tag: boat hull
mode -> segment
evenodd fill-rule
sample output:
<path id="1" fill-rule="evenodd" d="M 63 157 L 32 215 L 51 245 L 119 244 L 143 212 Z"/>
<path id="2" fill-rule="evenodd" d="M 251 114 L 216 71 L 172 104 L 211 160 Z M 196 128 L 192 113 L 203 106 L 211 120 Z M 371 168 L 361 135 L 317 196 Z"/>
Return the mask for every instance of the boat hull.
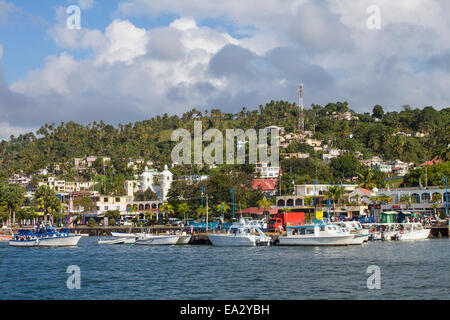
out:
<path id="1" fill-rule="evenodd" d="M 256 241 L 255 237 L 243 236 L 238 236 L 222 235 L 216 234 L 218 235 L 208 235 L 208 237 L 210 241 L 213 246 L 256 246 Z"/>
<path id="2" fill-rule="evenodd" d="M 76 246 L 81 238 L 81 235 L 69 235 L 71 236 L 54 237 L 44 238 L 32 240 L 10 240 L 9 243 L 10 246 L 23 247 L 69 247 Z"/>
<path id="3" fill-rule="evenodd" d="M 112 244 L 135 244 L 136 240 L 137 239 L 128 237 L 126 238 L 122 238 L 110 240 L 99 240 L 98 243 L 99 245 Z"/>
<path id="4" fill-rule="evenodd" d="M 279 237 L 279 244 L 283 246 L 335 246 L 350 245 L 354 240 L 354 235 L 345 235 L 343 236 L 316 237 L 312 236 L 313 237 L 296 236 L 283 236 Z M 357 240 L 362 242 L 357 244 L 362 244 L 363 239 Z"/>
<path id="5" fill-rule="evenodd" d="M 183 235 L 181 236 L 180 236 L 177 242 L 177 245 L 184 245 L 189 244 L 190 241 L 192 237 L 192 235 Z"/>
<path id="6" fill-rule="evenodd" d="M 136 245 L 173 245 L 177 244 L 178 241 L 181 236 L 175 235 L 169 235 L 167 236 L 148 236 L 143 239 L 140 239 L 136 240 Z"/>
<path id="7" fill-rule="evenodd" d="M 132 233 L 125 233 L 115 232 L 111 232 L 111 234 L 113 237 L 128 238 L 136 238 L 137 236 L 136 234 Z"/>
<path id="8" fill-rule="evenodd" d="M 419 240 L 428 239 L 431 229 L 424 229 L 422 230 L 404 233 L 402 234 L 401 232 L 399 235 L 398 240 Z"/>

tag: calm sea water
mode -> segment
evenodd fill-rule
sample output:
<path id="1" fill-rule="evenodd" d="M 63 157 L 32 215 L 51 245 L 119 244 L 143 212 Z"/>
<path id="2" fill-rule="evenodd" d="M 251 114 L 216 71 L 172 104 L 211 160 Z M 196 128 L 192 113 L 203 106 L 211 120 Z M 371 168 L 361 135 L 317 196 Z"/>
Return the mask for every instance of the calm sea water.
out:
<path id="1" fill-rule="evenodd" d="M 97 245 L 98 237 L 81 238 L 78 248 L 16 248 L 0 243 L 0 299 L 450 299 L 450 256 L 448 239 L 441 239 L 410 242 L 370 242 L 361 246 L 341 247 L 276 247 L 222 248 L 210 246 L 173 246 Z M 65 284 L 69 275 L 66 271 L 69 265 L 78 265 L 81 271 L 81 290 L 69 290 Z M 371 290 L 367 289 L 367 268 L 372 264 L 381 268 L 381 290 Z"/>

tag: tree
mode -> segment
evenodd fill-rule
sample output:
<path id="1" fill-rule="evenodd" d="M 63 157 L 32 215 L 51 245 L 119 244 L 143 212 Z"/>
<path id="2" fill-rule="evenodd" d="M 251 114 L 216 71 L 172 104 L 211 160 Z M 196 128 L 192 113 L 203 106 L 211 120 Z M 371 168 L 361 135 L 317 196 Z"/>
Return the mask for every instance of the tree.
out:
<path id="1" fill-rule="evenodd" d="M 221 202 L 215 206 L 215 211 L 219 214 L 223 213 L 224 217 L 226 217 L 226 213 L 230 211 L 231 211 L 231 207 L 227 204 L 225 202 Z"/>
<path id="2" fill-rule="evenodd" d="M 383 107 L 379 105 L 375 105 L 372 112 L 372 117 L 375 118 L 382 119 L 384 114 L 384 112 Z"/>
<path id="3" fill-rule="evenodd" d="M 23 202 L 24 198 L 24 191 L 21 186 L 15 185 L 5 185 L 7 186 L 2 185 L 0 191 L 0 200 L 4 205 L 7 209 L 13 225 L 14 224 L 16 219 L 15 216 L 16 209 L 17 210 Z"/>
<path id="4" fill-rule="evenodd" d="M 309 207 L 313 202 L 314 198 L 310 196 L 305 196 L 303 199 L 304 204 L 308 205 Z"/>
<path id="5" fill-rule="evenodd" d="M 189 205 L 185 202 L 180 204 L 179 204 L 177 208 L 178 213 L 180 213 L 180 215 L 184 217 L 184 223 L 186 220 L 186 213 L 187 215 L 190 211 Z"/>
<path id="6" fill-rule="evenodd" d="M 259 209 L 263 208 L 265 212 L 266 211 L 269 211 L 271 209 L 272 203 L 270 200 L 265 197 L 258 201 L 257 200 L 257 204 Z"/>
<path id="7" fill-rule="evenodd" d="M 338 201 L 338 204 L 345 192 L 345 188 L 341 186 L 330 186 L 328 190 L 325 193 L 325 195 L 326 199 L 330 199 L 332 201 L 333 205 L 333 216 L 337 215 L 336 214 L 335 209 L 335 202 Z"/>
<path id="8" fill-rule="evenodd" d="M 60 211 L 61 207 L 61 203 L 55 193 L 49 186 L 43 185 L 38 188 L 35 193 L 35 201 L 38 205 L 38 209 L 39 208 L 43 209 L 44 213 L 44 221 L 47 221 L 48 215 L 52 213 Z"/>
<path id="9" fill-rule="evenodd" d="M 202 206 L 201 206 L 196 209 L 197 217 L 199 218 L 204 216 L 205 214 L 206 216 L 206 208 Z"/>
<path id="10" fill-rule="evenodd" d="M 402 195 L 400 198 L 400 203 L 407 204 L 409 208 L 410 207 L 412 202 L 412 199 L 410 195 Z"/>
<path id="11" fill-rule="evenodd" d="M 165 203 L 161 206 L 160 211 L 164 213 L 165 213 L 165 215 L 169 213 L 170 214 L 174 214 L 174 208 L 171 204 L 167 203 Z"/>
<path id="12" fill-rule="evenodd" d="M 374 186 L 374 170 L 366 167 L 362 167 L 362 168 L 358 174 L 359 182 L 359 186 L 366 189 L 372 189 Z"/>

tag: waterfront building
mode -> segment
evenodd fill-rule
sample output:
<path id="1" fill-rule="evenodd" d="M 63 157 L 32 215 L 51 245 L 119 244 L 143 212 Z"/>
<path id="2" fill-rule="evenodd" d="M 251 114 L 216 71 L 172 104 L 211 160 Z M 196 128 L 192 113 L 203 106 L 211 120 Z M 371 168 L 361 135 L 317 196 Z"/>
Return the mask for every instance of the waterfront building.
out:
<path id="1" fill-rule="evenodd" d="M 413 187 L 380 189 L 375 193 L 379 197 L 390 197 L 393 201 L 388 204 L 381 204 L 379 209 L 384 211 L 389 210 L 400 210 L 407 209 L 419 212 L 428 213 L 434 212 L 433 204 L 435 204 L 438 209 L 445 209 L 446 197 L 450 196 L 450 192 L 446 192 L 445 188 L 437 186 L 431 186 L 429 187 Z M 411 204 L 405 203 L 401 201 L 403 196 L 409 196 L 411 200 Z M 438 199 L 437 203 L 433 201 L 433 197 Z"/>
<path id="2" fill-rule="evenodd" d="M 121 214 L 125 215 L 127 211 L 127 204 L 131 203 L 132 200 L 131 197 L 123 196 L 113 196 L 99 195 L 92 198 L 96 206 L 97 215 L 101 215 L 110 210 L 117 210 L 121 212 Z"/>
<path id="3" fill-rule="evenodd" d="M 377 195 L 376 194 L 375 192 L 364 188 L 358 188 L 348 194 L 348 197 L 350 202 L 354 202 L 368 204 L 370 203 L 370 198 Z"/>

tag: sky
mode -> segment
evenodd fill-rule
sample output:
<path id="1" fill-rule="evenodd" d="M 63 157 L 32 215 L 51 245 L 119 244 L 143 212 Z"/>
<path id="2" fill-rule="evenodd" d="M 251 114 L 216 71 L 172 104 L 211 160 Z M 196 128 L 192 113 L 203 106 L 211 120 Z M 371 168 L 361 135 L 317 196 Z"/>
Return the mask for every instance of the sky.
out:
<path id="1" fill-rule="evenodd" d="M 201 110 L 219 108 L 224 112 L 237 112 L 244 108 L 253 109 L 272 100 L 298 101 L 298 83 L 304 83 L 304 106 L 347 100 L 350 107 L 358 112 L 371 112 L 374 105 L 379 104 L 387 110 L 399 110 L 405 104 L 415 107 L 434 106 L 437 110 L 450 105 L 450 2 L 446 0 L 234 0 L 221 1 L 201 0 L 39 0 L 0 0 L 0 140 L 39 129 L 43 124 L 73 121 L 85 124 L 101 120 L 114 125 L 143 120 L 166 113 L 179 115 L 193 108 Z M 66 9 L 73 4 L 80 8 L 80 29 L 69 29 L 67 23 L 73 14 Z M 379 28 L 373 28 L 375 22 L 379 22 Z"/>

